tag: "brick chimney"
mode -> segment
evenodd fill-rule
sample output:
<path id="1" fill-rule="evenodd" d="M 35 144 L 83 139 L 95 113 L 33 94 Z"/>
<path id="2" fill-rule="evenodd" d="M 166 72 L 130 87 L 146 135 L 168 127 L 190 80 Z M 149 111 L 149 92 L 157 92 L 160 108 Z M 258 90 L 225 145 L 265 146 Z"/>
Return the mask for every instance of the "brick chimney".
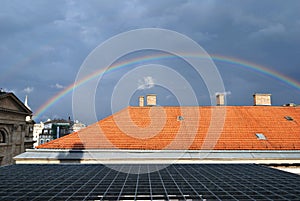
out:
<path id="1" fill-rule="evenodd" d="M 271 94 L 259 94 L 257 93 L 253 95 L 254 101 L 254 106 L 270 106 L 271 104 Z"/>
<path id="2" fill-rule="evenodd" d="M 144 96 L 140 96 L 139 99 L 139 106 L 142 107 L 144 106 Z"/>
<path id="3" fill-rule="evenodd" d="M 217 106 L 221 106 L 225 105 L 225 95 L 223 94 L 217 94 L 216 97 L 216 102 Z"/>
<path id="4" fill-rule="evenodd" d="M 156 94 L 148 94 L 146 98 L 147 100 L 147 106 L 156 106 Z"/>

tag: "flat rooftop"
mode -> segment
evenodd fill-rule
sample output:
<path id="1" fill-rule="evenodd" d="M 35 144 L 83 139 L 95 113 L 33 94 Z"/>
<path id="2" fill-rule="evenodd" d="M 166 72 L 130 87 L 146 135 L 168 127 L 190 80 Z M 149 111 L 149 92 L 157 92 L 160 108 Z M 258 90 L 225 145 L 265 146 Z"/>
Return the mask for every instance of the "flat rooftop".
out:
<path id="1" fill-rule="evenodd" d="M 89 164 L 20 164 L 8 166 L 0 167 L 0 200 L 102 200 L 300 200 L 300 176 L 298 175 L 286 172 L 260 165 L 250 164 L 173 164 L 169 165 L 157 164 L 117 164 L 111 165 Z"/>

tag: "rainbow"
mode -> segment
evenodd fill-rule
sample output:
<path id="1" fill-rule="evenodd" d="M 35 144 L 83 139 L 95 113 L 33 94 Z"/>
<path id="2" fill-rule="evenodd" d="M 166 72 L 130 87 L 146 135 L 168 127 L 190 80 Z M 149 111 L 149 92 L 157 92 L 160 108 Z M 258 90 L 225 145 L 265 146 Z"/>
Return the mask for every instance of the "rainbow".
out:
<path id="1" fill-rule="evenodd" d="M 121 68 L 125 68 L 140 62 L 160 60 L 161 59 L 172 58 L 177 57 L 166 53 L 160 53 L 158 54 L 153 54 L 124 61 L 122 62 L 116 63 L 107 70 L 106 71 L 102 69 L 98 70 L 75 83 L 73 83 L 62 90 L 51 98 L 41 106 L 39 107 L 34 115 L 35 119 L 39 118 L 45 111 L 60 100 L 63 97 L 74 89 L 101 75 L 117 70 Z M 225 62 L 227 63 L 234 64 L 261 74 L 263 74 L 285 83 L 299 90 L 300 90 L 300 82 L 299 82 L 276 71 L 268 68 L 264 66 L 240 59 L 232 57 L 213 54 L 215 55 L 208 55 L 215 61 Z M 199 55 L 191 55 L 181 54 L 182 56 L 189 57 L 199 57 Z"/>

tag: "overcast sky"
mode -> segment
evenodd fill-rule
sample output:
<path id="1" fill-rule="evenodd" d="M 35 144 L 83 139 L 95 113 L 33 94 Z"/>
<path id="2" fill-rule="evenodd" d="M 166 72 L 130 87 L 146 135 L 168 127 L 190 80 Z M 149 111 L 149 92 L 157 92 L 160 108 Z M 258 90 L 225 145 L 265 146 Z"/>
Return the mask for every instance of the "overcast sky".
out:
<path id="1" fill-rule="evenodd" d="M 22 101 L 27 94 L 29 98 L 29 105 L 34 113 L 49 100 L 74 82 L 81 65 L 94 48 L 108 39 L 123 32 L 141 28 L 160 28 L 172 30 L 188 36 L 202 47 L 211 55 L 217 55 L 243 61 L 267 68 L 299 83 L 300 76 L 300 1 L 295 0 L 283 1 L 270 0 L 244 1 L 216 1 L 212 0 L 202 1 L 178 1 L 174 0 L 166 1 L 70 1 L 0 0 L 0 87 L 6 91 L 13 91 Z M 215 58 L 215 63 L 224 83 L 228 105 L 253 105 L 252 94 L 257 92 L 264 93 L 272 93 L 272 105 L 281 105 L 292 101 L 300 104 L 300 88 L 273 76 L 259 72 L 240 64 Z M 149 93 L 158 93 L 158 105 L 177 105 L 176 93 L 183 93 L 178 85 L 178 91 L 173 91 L 167 87 L 163 88 L 155 85 L 158 78 L 149 74 L 137 78 L 136 91 L 131 97 L 129 104 L 137 105 L 137 96 Z M 120 78 L 135 67 L 131 67 L 107 74 L 99 84 L 95 97 L 98 120 L 111 113 L 110 105 L 112 92 Z M 179 59 L 165 59 L 154 63 L 173 66 L 175 69 L 181 67 L 179 71 L 191 84 L 195 91 L 200 105 L 210 105 L 210 96 L 201 78 L 194 78 L 194 72 L 183 70 L 185 64 Z M 37 118 L 38 121 L 50 118 L 67 118 L 72 115 L 72 91 L 57 101 Z M 83 117 L 79 120 L 85 123 L 92 123 L 90 119 Z M 151 54 L 156 53 L 151 51 L 142 54 Z M 141 61 L 142 64 L 148 64 L 152 61 L 145 62 Z M 130 59 L 131 55 L 122 59 Z"/>

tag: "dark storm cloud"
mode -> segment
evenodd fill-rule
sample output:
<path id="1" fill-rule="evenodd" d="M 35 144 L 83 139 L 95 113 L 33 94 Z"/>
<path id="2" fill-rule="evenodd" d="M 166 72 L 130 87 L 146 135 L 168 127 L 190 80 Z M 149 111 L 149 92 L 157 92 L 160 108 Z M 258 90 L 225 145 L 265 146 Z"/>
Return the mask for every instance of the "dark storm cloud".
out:
<path id="1" fill-rule="evenodd" d="M 169 29 L 185 34 L 196 41 L 210 53 L 240 58 L 269 68 L 294 79 L 299 82 L 300 72 L 299 68 L 300 64 L 300 1 L 216 1 L 212 0 L 202 1 L 97 1 L 28 1 L 1 1 L 0 14 L 0 58 L 1 62 L 0 87 L 9 90 L 13 90 L 22 100 L 28 91 L 23 89 L 31 89 L 29 98 L 32 110 L 36 110 L 46 101 L 62 89 L 54 86 L 67 86 L 74 82 L 77 72 L 85 58 L 94 48 L 107 39 L 122 32 L 138 28 L 153 27 Z M 226 90 L 232 92 L 228 97 L 228 104 L 252 104 L 251 94 L 255 92 L 269 92 L 273 94 L 275 104 L 282 104 L 292 100 L 300 104 L 300 94 L 298 89 L 293 88 L 284 82 L 278 81 L 267 75 L 263 75 L 223 62 L 217 62 L 217 66 L 223 78 Z M 71 105 L 71 95 L 67 95 L 63 100 L 52 107 L 45 115 L 50 117 L 54 115 L 65 117 L 71 113 L 70 107 L 65 107 L 66 103 Z M 115 82 L 106 82 L 107 88 L 112 89 Z M 196 84 L 194 80 L 191 75 L 191 84 Z M 107 116 L 107 112 L 99 117 Z M 199 91 L 199 99 L 201 95 Z"/>

